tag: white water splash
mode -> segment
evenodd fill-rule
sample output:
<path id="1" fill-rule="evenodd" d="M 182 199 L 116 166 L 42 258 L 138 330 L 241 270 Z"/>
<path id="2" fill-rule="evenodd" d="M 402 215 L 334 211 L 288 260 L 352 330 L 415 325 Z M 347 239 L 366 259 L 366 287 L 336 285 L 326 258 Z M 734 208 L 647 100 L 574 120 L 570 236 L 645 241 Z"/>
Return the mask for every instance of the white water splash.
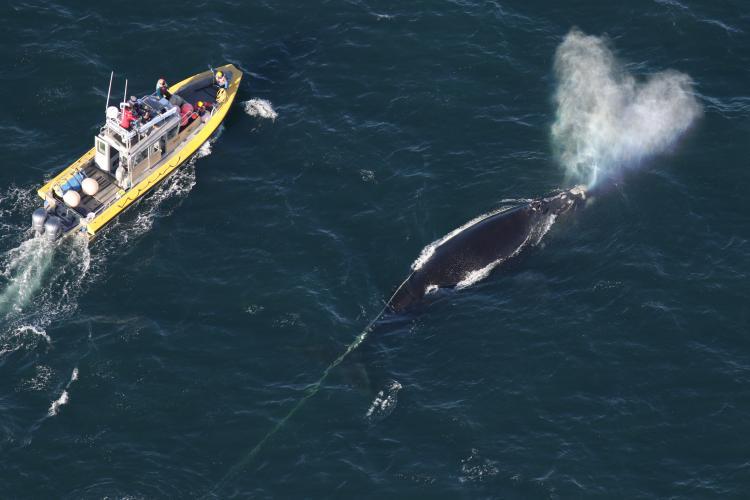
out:
<path id="1" fill-rule="evenodd" d="M 618 62 L 604 39 L 572 30 L 555 52 L 555 68 L 558 84 L 555 100 L 557 107 L 556 120 L 552 127 L 552 136 L 556 151 L 570 181 L 585 182 L 590 186 L 627 168 L 636 166 L 649 157 L 667 151 L 702 112 L 693 92 L 693 83 L 689 75 L 671 70 L 655 73 L 641 83 Z"/>
<path id="2" fill-rule="evenodd" d="M 23 325 L 18 327 L 16 331 L 19 335 L 23 335 L 27 332 L 40 337 L 45 340 L 47 344 L 51 344 L 51 338 L 44 329 L 37 326 L 31 325 Z"/>
<path id="3" fill-rule="evenodd" d="M 4 234 L 11 235 L 15 233 L 21 233 L 30 227 L 30 217 L 23 217 L 23 215 L 30 214 L 33 209 L 39 204 L 40 200 L 32 189 L 25 189 L 14 186 L 10 186 L 0 193 L 0 230 Z M 3 242 L 9 238 L 4 235 Z"/>
<path id="4" fill-rule="evenodd" d="M 50 382 L 54 374 L 54 370 L 50 367 L 45 365 L 39 365 L 35 367 L 35 374 L 31 377 L 20 382 L 20 383 L 16 390 L 19 391 L 43 391 L 47 390 Z"/>
<path id="5" fill-rule="evenodd" d="M 213 145 L 219 138 L 223 133 L 225 129 L 224 124 L 220 124 L 219 126 L 212 136 L 201 145 L 195 155 L 195 159 L 203 158 L 211 154 Z"/>
<path id="6" fill-rule="evenodd" d="M 69 402 L 69 393 L 68 391 L 73 383 L 78 380 L 79 374 L 78 368 L 75 366 L 71 375 L 70 379 L 62 393 L 60 397 L 56 400 L 52 402 L 50 407 L 48 411 L 48 416 L 54 416 L 58 414 L 61 407 L 65 405 Z"/>
<path id="7" fill-rule="evenodd" d="M 383 390 L 379 391 L 372 403 L 365 416 L 369 421 L 382 420 L 389 416 L 395 409 L 397 402 L 397 394 L 402 389 L 402 385 L 397 381 L 393 380 L 388 387 Z"/>
<path id="8" fill-rule="evenodd" d="M 53 401 L 48 411 L 48 416 L 54 416 L 58 414 L 60 407 L 68 403 L 69 399 L 68 391 L 64 390 L 60 397 L 57 400 Z"/>
<path id="9" fill-rule="evenodd" d="M 166 217 L 172 214 L 196 184 L 195 160 L 211 153 L 210 143 L 206 142 L 199 149 L 195 156 L 163 182 L 153 192 L 146 196 L 136 209 L 137 213 L 134 219 L 119 220 L 114 227 L 100 238 L 113 241 L 106 247 L 116 249 L 132 240 L 140 237 L 149 231 L 160 217 Z M 103 248 L 98 247 L 97 252 L 109 252 Z"/>
<path id="10" fill-rule="evenodd" d="M 461 474 L 458 480 L 463 483 L 468 482 L 480 482 L 485 480 L 490 477 L 495 476 L 500 472 L 496 461 L 491 460 L 481 457 L 477 449 L 472 449 L 469 457 L 461 460 Z"/>
<path id="11" fill-rule="evenodd" d="M 271 119 L 273 122 L 278 117 L 278 113 L 274 109 L 271 102 L 267 100 L 254 98 L 244 102 L 243 104 L 245 112 L 250 116 L 263 118 L 266 119 Z"/>
<path id="12" fill-rule="evenodd" d="M 196 153 L 196 158 L 201 158 L 210 155 L 212 152 L 212 144 L 210 141 L 206 141 L 201 145 Z"/>
<path id="13" fill-rule="evenodd" d="M 14 352 L 22 348 L 31 349 L 38 347 L 41 341 L 48 345 L 52 344 L 51 338 L 48 334 L 45 329 L 35 325 L 22 325 L 13 330 L 9 330 L 0 334 L 0 356 Z"/>

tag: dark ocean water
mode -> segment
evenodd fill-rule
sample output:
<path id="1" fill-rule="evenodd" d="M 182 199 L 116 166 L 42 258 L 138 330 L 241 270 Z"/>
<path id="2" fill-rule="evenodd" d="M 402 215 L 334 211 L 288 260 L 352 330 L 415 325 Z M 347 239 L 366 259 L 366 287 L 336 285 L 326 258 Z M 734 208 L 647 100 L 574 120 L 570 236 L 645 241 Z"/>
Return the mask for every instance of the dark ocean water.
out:
<path id="1" fill-rule="evenodd" d="M 3 97 L 0 224 L 0 498 L 747 498 L 750 487 L 750 345 L 748 317 L 750 253 L 748 141 L 750 108 L 750 5 L 739 1 L 462 1 L 157 2 L 126 6 L 72 2 L 10 2 L 0 7 L 0 87 Z M 529 198 L 570 186 L 550 139 L 556 114 L 554 53 L 572 27 L 607 40 L 617 59 L 639 80 L 666 68 L 688 74 L 703 114 L 666 153 L 650 156 L 623 176 L 585 209 L 554 224 L 541 243 L 475 285 L 440 297 L 417 313 L 387 319 L 327 377 L 320 391 L 251 457 L 250 452 L 378 313 L 424 246 L 508 199 Z M 235 108 L 209 148 L 89 246 L 74 241 L 52 251 L 32 239 L 28 229 L 37 187 L 88 149 L 101 121 L 109 73 L 116 70 L 116 98 L 127 75 L 132 92 L 147 93 L 159 75 L 173 81 L 229 61 L 246 71 Z M 269 100 L 279 115 L 275 121 L 245 114 L 242 103 L 252 98 Z"/>

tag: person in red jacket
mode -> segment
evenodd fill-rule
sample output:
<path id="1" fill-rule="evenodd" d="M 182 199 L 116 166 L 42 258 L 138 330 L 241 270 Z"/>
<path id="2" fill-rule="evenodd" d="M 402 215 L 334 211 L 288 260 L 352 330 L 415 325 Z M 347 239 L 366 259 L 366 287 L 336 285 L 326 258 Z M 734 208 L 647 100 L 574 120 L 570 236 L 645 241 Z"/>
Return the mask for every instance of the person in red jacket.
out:
<path id="1" fill-rule="evenodd" d="M 131 108 L 131 105 L 128 101 L 123 109 L 120 124 L 120 126 L 127 130 L 130 130 L 132 122 L 136 120 Z"/>

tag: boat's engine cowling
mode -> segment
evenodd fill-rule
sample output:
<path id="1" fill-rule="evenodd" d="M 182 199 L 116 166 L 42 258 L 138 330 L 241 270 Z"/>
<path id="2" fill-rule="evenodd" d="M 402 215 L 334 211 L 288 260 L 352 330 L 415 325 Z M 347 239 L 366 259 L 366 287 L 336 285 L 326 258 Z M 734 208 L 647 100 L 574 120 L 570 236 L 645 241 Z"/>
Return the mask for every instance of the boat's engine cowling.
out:
<path id="1" fill-rule="evenodd" d="M 56 216 L 49 216 L 44 224 L 44 234 L 48 241 L 54 241 L 61 235 L 62 231 L 62 225 L 60 219 Z"/>
<path id="2" fill-rule="evenodd" d="M 45 222 L 48 216 L 47 212 L 44 208 L 40 207 L 35 210 L 32 215 L 32 226 L 35 232 L 41 235 L 44 231 Z"/>

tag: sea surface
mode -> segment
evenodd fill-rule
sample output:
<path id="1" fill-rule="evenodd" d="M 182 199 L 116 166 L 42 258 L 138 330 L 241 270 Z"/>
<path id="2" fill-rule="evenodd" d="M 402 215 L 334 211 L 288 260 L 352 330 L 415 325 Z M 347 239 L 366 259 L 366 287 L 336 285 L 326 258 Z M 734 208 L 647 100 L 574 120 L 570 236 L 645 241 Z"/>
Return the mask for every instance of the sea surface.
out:
<path id="1" fill-rule="evenodd" d="M 0 499 L 322 498 L 441 498 L 566 499 L 747 498 L 750 493 L 750 210 L 750 3 L 737 0 L 530 1 L 418 0 L 144 2 L 10 1 L 0 6 L 1 165 L 0 172 Z M 173 82 L 228 61 L 246 72 L 236 102 L 219 133 L 186 166 L 89 244 L 76 240 L 50 247 L 30 233 L 30 213 L 39 205 L 35 189 L 90 148 L 103 117 L 110 71 L 115 70 L 114 95 L 151 92 L 157 77 Z M 373 321 L 426 246 L 481 214 L 584 181 L 563 152 L 579 152 L 594 147 L 584 166 L 616 169 L 588 207 L 555 221 L 541 240 L 461 291 L 443 291 L 418 310 Z M 609 95 L 596 78 L 577 80 L 578 97 L 615 97 L 632 121 L 615 112 L 579 122 L 592 109 L 560 99 L 567 72 L 556 61 L 564 43 L 577 37 L 603 49 L 629 93 Z M 684 83 L 641 101 L 633 97 L 661 72 Z M 575 142 L 562 144 L 553 130 L 564 112 L 577 124 Z M 685 101 L 670 102 L 679 90 L 693 114 L 673 116 Z M 600 156 L 615 144 L 631 148 L 618 157 Z M 316 385 L 326 369 L 358 339 L 359 343 Z M 276 119 L 245 103 L 260 99 Z"/>

